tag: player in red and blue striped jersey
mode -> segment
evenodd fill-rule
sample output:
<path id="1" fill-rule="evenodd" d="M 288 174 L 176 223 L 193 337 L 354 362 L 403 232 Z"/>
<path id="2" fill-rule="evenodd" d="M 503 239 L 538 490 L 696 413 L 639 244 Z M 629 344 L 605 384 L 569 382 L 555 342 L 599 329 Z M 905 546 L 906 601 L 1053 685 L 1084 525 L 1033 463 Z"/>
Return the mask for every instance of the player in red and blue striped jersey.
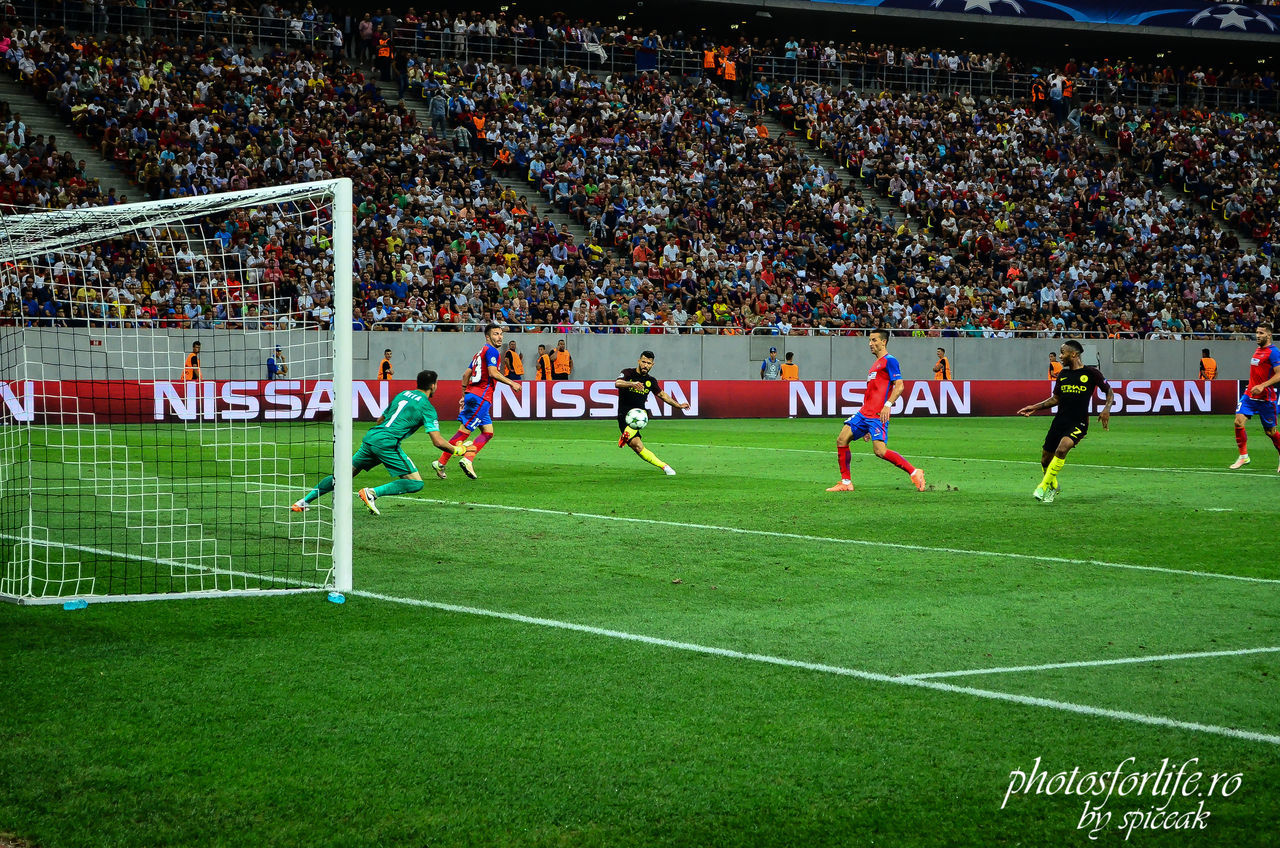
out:
<path id="1" fill-rule="evenodd" d="M 1239 453 L 1238 457 L 1229 467 L 1237 470 L 1250 462 L 1247 447 L 1246 423 L 1253 415 L 1257 414 L 1265 432 L 1280 452 L 1280 434 L 1277 430 L 1277 394 L 1276 385 L 1280 383 L 1280 349 L 1272 343 L 1272 329 L 1261 325 L 1256 330 L 1255 336 L 1258 347 L 1251 356 L 1248 385 L 1238 404 L 1234 421 L 1235 435 Z"/>
<path id="2" fill-rule="evenodd" d="M 845 421 L 836 441 L 841 480 L 838 484 L 826 490 L 830 492 L 851 491 L 855 488 L 851 481 L 851 453 L 849 444 L 858 437 L 871 440 L 875 455 L 897 466 L 909 475 L 912 482 L 919 491 L 924 491 L 926 483 L 923 470 L 914 467 L 898 453 L 887 448 L 887 430 L 892 403 L 903 393 L 904 385 L 898 360 L 887 352 L 888 330 L 873 330 L 869 338 L 869 349 L 876 359 L 868 375 L 868 383 L 864 398 L 864 404 L 860 411 Z"/>
<path id="3" fill-rule="evenodd" d="M 484 330 L 486 344 L 474 357 L 462 376 L 463 395 L 460 400 L 459 429 L 450 440 L 450 444 L 459 444 L 467 441 L 472 431 L 478 428 L 482 431 L 465 455 L 459 458 L 459 466 L 470 479 L 478 478 L 473 466 L 474 456 L 493 438 L 492 407 L 495 385 L 500 382 L 520 393 L 522 384 L 501 375 L 501 347 L 504 329 L 496 324 L 488 324 Z M 445 466 L 453 454 L 445 452 L 431 465 L 439 478 L 446 478 Z"/>

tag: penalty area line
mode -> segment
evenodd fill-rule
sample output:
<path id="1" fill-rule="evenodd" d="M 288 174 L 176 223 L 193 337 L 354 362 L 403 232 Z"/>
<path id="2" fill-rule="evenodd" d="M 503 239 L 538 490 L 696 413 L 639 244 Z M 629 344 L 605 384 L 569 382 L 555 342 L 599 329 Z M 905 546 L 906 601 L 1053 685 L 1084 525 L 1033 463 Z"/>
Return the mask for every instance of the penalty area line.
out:
<path id="1" fill-rule="evenodd" d="M 636 524 L 722 532 L 745 535 L 928 553 L 1010 559 L 1064 565 L 1083 565 L 1204 578 L 1213 578 L 1260 584 L 1280 584 L 1280 579 L 1253 577 L 1221 573 L 1087 559 L 1077 559 L 1045 555 L 917 545 L 870 540 L 823 536 L 654 519 L 497 504 L 414 497 L 405 500 L 409 503 L 434 504 L 571 517 Z"/>
<path id="2" fill-rule="evenodd" d="M 1005 692 L 961 686 L 913 677 L 898 676 L 832 665 L 815 663 L 667 639 L 551 619 L 419 599 L 399 597 L 361 590 L 354 590 L 344 594 L 391 603 L 496 619 L 604 637 L 692 653 L 746 661 L 889 684 L 969 696 L 1089 716 L 1216 735 L 1280 746 L 1280 736 L 1235 728 L 1184 721 L 1166 717 L 1112 709 Z"/>
<path id="3" fill-rule="evenodd" d="M 1059 669 L 1100 667 L 1104 666 L 1187 660 L 1217 657 L 1230 657 L 1280 652 L 1280 647 L 1260 647 L 1256 648 L 1131 657 L 1097 660 L 1077 661 L 1020 666 L 983 668 L 913 674 L 904 676 L 917 680 L 1009 673 L 1030 672 Z"/>

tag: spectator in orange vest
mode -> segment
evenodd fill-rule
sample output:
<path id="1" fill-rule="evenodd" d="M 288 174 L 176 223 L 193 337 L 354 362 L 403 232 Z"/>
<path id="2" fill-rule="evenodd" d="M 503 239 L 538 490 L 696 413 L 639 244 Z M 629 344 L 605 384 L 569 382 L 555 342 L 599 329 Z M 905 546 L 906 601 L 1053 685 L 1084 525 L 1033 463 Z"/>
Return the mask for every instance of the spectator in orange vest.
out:
<path id="1" fill-rule="evenodd" d="M 391 74 L 393 65 L 392 58 L 392 43 L 390 35 L 385 33 L 379 36 L 375 62 L 375 66 L 379 73 L 382 82 L 392 82 Z"/>
<path id="2" fill-rule="evenodd" d="M 788 351 L 785 356 L 785 360 L 781 367 L 781 379 L 784 381 L 795 381 L 799 379 L 798 367 L 793 360 L 794 354 Z"/>
<path id="3" fill-rule="evenodd" d="M 1218 367 L 1215 359 L 1210 356 L 1210 349 L 1202 349 L 1202 355 L 1199 366 L 1199 380 L 1215 380 Z"/>
<path id="4" fill-rule="evenodd" d="M 538 380 L 547 380 L 552 379 L 552 363 L 545 344 L 538 345 L 538 355 L 535 372 L 535 378 Z"/>
<path id="5" fill-rule="evenodd" d="M 1057 358 L 1057 354 L 1052 352 L 1049 354 L 1048 375 L 1048 380 L 1056 380 L 1058 374 L 1062 369 L 1062 365 Z"/>
<path id="6" fill-rule="evenodd" d="M 564 339 L 560 339 L 558 342 L 552 358 L 552 375 L 554 380 L 567 380 L 571 375 L 573 369 L 572 358 L 568 350 Z"/>
<path id="7" fill-rule="evenodd" d="M 948 381 L 952 379 L 951 366 L 943 348 L 936 348 L 938 359 L 933 369 L 933 379 L 936 381 Z"/>
<path id="8" fill-rule="evenodd" d="M 523 364 L 522 358 L 517 350 L 515 341 L 510 341 L 507 346 L 507 350 L 504 352 L 502 366 L 502 374 L 513 380 L 522 381 L 524 377 Z"/>
<path id="9" fill-rule="evenodd" d="M 194 381 L 200 381 L 202 378 L 202 372 L 199 357 L 201 346 L 199 340 L 192 343 L 192 350 L 185 358 L 182 380 L 187 382 Z"/>
<path id="10" fill-rule="evenodd" d="M 501 176 L 506 177 L 512 165 L 513 159 L 510 149 L 504 146 L 498 151 L 497 155 L 492 164 L 492 170 L 498 172 Z"/>
<path id="11" fill-rule="evenodd" d="M 1038 108 L 1042 107 L 1047 99 L 1048 95 L 1048 88 L 1045 82 L 1041 79 L 1037 77 L 1033 79 L 1030 88 L 1030 97 L 1033 107 Z"/>

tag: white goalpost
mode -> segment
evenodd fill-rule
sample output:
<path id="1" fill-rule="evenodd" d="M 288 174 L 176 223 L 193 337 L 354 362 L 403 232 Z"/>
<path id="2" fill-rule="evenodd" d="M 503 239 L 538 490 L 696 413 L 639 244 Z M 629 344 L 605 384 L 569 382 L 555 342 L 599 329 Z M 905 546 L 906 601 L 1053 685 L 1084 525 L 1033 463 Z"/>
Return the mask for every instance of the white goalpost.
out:
<path id="1" fill-rule="evenodd" d="M 348 178 L 117 206 L 0 215 L 0 600 L 27 604 L 351 589 L 352 315 L 352 186 Z M 332 472 L 335 495 L 305 512 L 291 512 L 290 504 Z"/>

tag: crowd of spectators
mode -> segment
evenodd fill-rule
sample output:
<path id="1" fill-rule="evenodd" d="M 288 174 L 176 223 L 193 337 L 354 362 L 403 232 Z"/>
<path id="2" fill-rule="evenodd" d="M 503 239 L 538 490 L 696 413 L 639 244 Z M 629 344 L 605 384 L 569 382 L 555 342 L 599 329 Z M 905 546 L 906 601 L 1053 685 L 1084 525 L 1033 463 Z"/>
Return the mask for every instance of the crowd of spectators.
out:
<path id="1" fill-rule="evenodd" d="M 70 120 L 79 135 L 136 178 L 151 197 L 179 197 L 345 175 L 354 179 L 358 198 L 355 252 L 359 285 L 356 326 L 416 329 L 464 329 L 499 317 L 519 323 L 567 323 L 560 301 L 581 290 L 586 270 L 570 237 L 543 221 L 527 201 L 493 182 L 469 149 L 417 127 L 413 111 L 386 103 L 375 85 L 343 57 L 275 49 L 261 56 L 198 39 L 183 48 L 138 38 L 77 41 L 64 33 L 33 30 L 24 40 L 22 60 L 39 60 L 30 74 L 17 67 L 18 76 Z M 61 303 L 69 320 L 125 318 L 210 326 L 307 322 L 323 327 L 332 316 L 326 269 L 330 248 L 301 227 L 276 232 L 265 212 L 246 212 L 244 218 L 202 222 L 198 236 L 174 240 L 193 254 L 163 256 L 178 265 L 178 275 L 163 276 L 160 266 L 124 244 L 110 244 L 60 268 L 19 267 L 17 302 Z M 505 284 L 514 276 L 533 289 L 533 302 Z M 142 298 L 135 304 L 130 285 L 107 285 L 120 277 L 136 283 Z M 48 306 L 28 318 L 49 319 Z M 43 198 L 36 205 L 67 206 Z"/>
<path id="2" fill-rule="evenodd" d="M 873 234 L 885 229 L 860 202 L 856 192 L 788 140 L 772 138 L 708 80 L 650 74 L 600 80 L 570 72 L 559 74 L 486 65 L 439 69 L 427 59 L 423 99 L 460 128 L 473 127 L 485 136 L 483 160 L 500 164 L 493 150 L 506 151 L 513 171 L 523 174 L 550 203 L 576 218 L 590 234 L 583 255 L 594 291 L 570 313 L 575 324 L 722 327 L 746 330 L 793 320 L 797 326 L 832 328 L 853 317 L 818 291 L 817 276 L 827 266 L 823 239 L 862 225 Z M 460 86 L 460 80 L 476 80 L 471 89 Z M 570 244 L 562 256 L 578 249 Z"/>
<path id="3" fill-rule="evenodd" d="M 1057 123 L 1050 111 L 1014 103 L 920 94 L 888 94 L 866 97 L 853 90 L 787 84 L 770 93 L 771 105 L 803 127 L 814 142 L 869 179 L 929 236 L 939 261 L 930 277 L 952 292 L 931 319 L 949 325 L 969 311 L 995 328 L 1079 329 L 1118 335 L 1172 335 L 1198 330 L 1220 332 L 1250 325 L 1275 312 L 1276 287 L 1271 279 L 1270 252 L 1244 251 L 1231 227 L 1218 226 L 1205 207 L 1179 195 L 1168 197 L 1159 189 L 1159 176 L 1139 168 L 1121 152 L 1105 151 L 1076 121 Z M 955 283 L 989 289 L 980 299 L 953 307 Z M 1116 111 L 1095 103 L 1086 105 L 1082 120 L 1091 124 Z"/>
<path id="4" fill-rule="evenodd" d="M 115 197 L 113 192 L 101 193 L 89 173 L 85 160 L 78 160 L 69 152 L 60 150 L 57 137 L 31 133 L 21 113 L 13 111 L 7 103 L 0 101 L 0 207 L 77 208 L 83 206 L 128 201 L 127 196 Z"/>
<path id="5" fill-rule="evenodd" d="M 937 89 L 952 88 L 981 74 L 1009 85 L 1048 71 L 1041 58 L 1032 53 L 987 52 L 948 46 L 928 46 L 814 39 L 795 36 L 724 38 L 725 33 L 672 31 L 660 32 L 623 21 L 575 21 L 563 15 L 528 16 L 514 7 L 506 11 L 427 11 L 402 15 L 375 11 L 343 25 L 355 31 L 352 39 L 371 57 L 375 51 L 376 33 L 385 27 L 409 53 L 445 58 L 478 57 L 482 61 L 529 54 L 537 44 L 547 56 L 589 67 L 610 69 L 621 63 L 645 70 L 695 71 L 702 68 L 705 49 L 724 50 L 736 65 L 735 93 L 747 94 L 759 72 L 774 77 L 831 78 L 834 72 L 864 87 L 890 82 L 908 82 L 932 73 Z M 1274 107 L 1278 87 L 1275 69 L 1270 62 L 1213 67 L 1208 64 L 1158 63 L 1130 57 L 1098 57 L 1064 62 L 1060 70 L 1077 81 L 1085 93 L 1103 100 L 1167 98 L 1174 90 L 1184 90 L 1189 98 L 1215 97 L 1227 103 L 1227 92 L 1251 92 Z"/>
<path id="6" fill-rule="evenodd" d="M 455 60 L 431 43 L 418 54 L 398 49 L 378 69 L 421 100 L 431 125 L 419 125 L 413 108 L 387 102 L 360 60 L 379 65 L 379 34 L 404 40 L 446 28 L 451 39 L 552 38 L 594 47 L 652 41 L 656 50 L 702 48 L 682 36 L 484 14 L 393 17 L 383 13 L 355 22 L 351 45 L 332 44 L 330 22 L 317 14 L 295 40 L 255 50 L 218 38 L 84 38 L 38 27 L 6 33 L 6 66 L 151 197 L 171 197 L 338 176 L 356 181 L 356 328 L 456 331 L 493 321 L 512 327 L 601 332 L 855 332 L 879 325 L 930 335 L 1089 331 L 1120 335 L 1242 332 L 1276 312 L 1269 248 L 1242 251 L 1233 233 L 1197 204 L 1201 196 L 1231 222 L 1264 227 L 1274 218 L 1275 126 L 1266 115 L 1226 116 L 1087 103 L 1062 115 L 1015 99 L 881 93 L 777 78 L 741 83 L 658 71 L 594 76 L 569 68 Z M 29 263 L 6 275 L 5 320 L 139 320 L 200 326 L 325 326 L 332 321 L 330 248 L 321 222 L 279 221 L 263 209 L 202 223 L 183 250 L 158 257 L 138 245 L 108 244 L 59 269 Z M 5 114 L 3 204 L 60 207 L 114 203 L 49 139 L 26 139 L 20 116 Z M 943 67 L 1014 70 L 1011 58 L 841 45 L 834 58 Z M 805 135 L 894 201 L 898 213 L 882 217 L 803 143 Z M 777 138 L 729 96 L 729 88 L 801 128 L 799 137 Z M 738 45 L 726 51 L 750 68 L 752 51 L 802 54 L 816 45 L 782 41 Z M 572 216 L 588 234 L 583 243 L 538 215 L 542 201 Z M 1110 129 L 1142 140 L 1106 154 L 1084 129 Z M 1179 171 L 1190 196 L 1167 199 L 1157 183 Z M 494 172 L 528 178 L 528 196 L 492 180 Z"/>
<path id="7" fill-rule="evenodd" d="M 1188 106 L 1177 110 L 1155 109 L 1132 111 L 1118 105 L 1102 112 L 1099 131 L 1107 134 L 1135 171 L 1167 180 L 1217 213 L 1223 220 L 1248 232 L 1256 241 L 1269 241 L 1280 223 L 1277 194 L 1280 190 L 1280 141 L 1277 137 L 1276 114 L 1215 111 Z"/>
<path id="8" fill-rule="evenodd" d="M 868 210 L 793 144 L 759 136 L 707 82 L 648 74 L 624 81 L 582 79 L 547 93 L 515 69 L 476 65 L 461 76 L 475 81 L 454 121 L 482 111 L 493 146 L 507 145 L 552 200 L 622 246 L 684 316 L 700 306 L 721 304 L 725 317 L 750 331 L 756 324 L 830 332 L 882 322 L 913 332 L 1006 334 L 1070 330 L 1159 336 L 1245 327 L 1275 307 L 1268 255 L 1241 251 L 1235 233 L 1215 225 L 1197 205 L 1165 198 L 1156 185 L 1081 132 L 1079 110 L 1068 124 L 1022 103 L 886 94 L 868 98 L 811 84 L 773 86 L 766 100 L 784 117 L 800 117 L 820 144 L 893 197 L 924 230 L 916 234 L 889 221 L 868 221 Z M 880 238 L 842 245 L 844 211 Z M 437 103 L 445 98 L 427 82 L 423 94 Z M 431 71 L 446 91 L 454 76 Z M 467 99 L 479 89 L 479 107 Z"/>

